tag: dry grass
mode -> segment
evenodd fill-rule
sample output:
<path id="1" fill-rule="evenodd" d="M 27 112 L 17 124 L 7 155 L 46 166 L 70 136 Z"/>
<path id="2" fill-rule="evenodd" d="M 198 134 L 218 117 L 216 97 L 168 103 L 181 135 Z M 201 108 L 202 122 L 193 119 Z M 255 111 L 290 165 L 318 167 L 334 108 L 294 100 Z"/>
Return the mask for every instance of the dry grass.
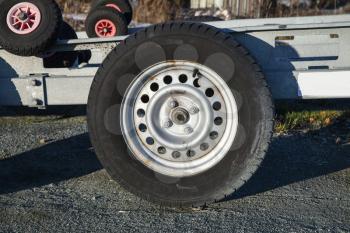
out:
<path id="1" fill-rule="evenodd" d="M 347 13 L 350 12 L 350 3 L 334 5 L 334 0 L 320 0 L 307 7 L 298 4 L 299 1 L 292 0 L 293 4 L 289 7 L 280 4 L 274 3 L 274 0 L 263 0 L 255 7 L 262 9 L 263 12 L 261 16 L 266 17 L 273 17 L 280 16 L 278 17 L 297 16 L 310 15 L 333 14 Z M 154 20 L 155 17 L 159 17 L 158 21 L 162 19 L 167 20 L 176 14 L 181 10 L 181 6 L 186 5 L 187 1 L 183 0 L 137 0 L 139 6 L 141 7 L 135 9 L 135 18 L 142 18 Z M 89 9 L 91 0 L 56 0 L 65 13 L 87 13 Z M 244 17 L 254 17 L 253 15 L 245 14 Z M 234 17 L 241 17 L 244 15 L 231 16 Z M 340 0 L 340 2 L 346 2 L 348 1 Z"/>
<path id="2" fill-rule="evenodd" d="M 72 0 L 56 0 L 57 2 L 60 6 L 62 10 L 66 13 L 87 13 L 89 9 L 91 0 L 78 0 L 80 1 Z"/>
<path id="3" fill-rule="evenodd" d="M 134 19 L 138 22 L 160 23 L 163 22 L 175 19 L 177 14 L 180 7 L 179 1 L 157 0 L 139 0 L 139 6 L 136 8 L 135 13 Z"/>
<path id="4" fill-rule="evenodd" d="M 284 103 L 278 102 L 276 104 L 276 124 L 275 129 L 276 133 L 284 133 L 289 131 L 298 130 L 313 130 L 318 129 L 329 126 L 339 121 L 344 121 L 342 120 L 350 121 L 350 101 L 342 101 L 319 101 L 297 102 L 288 102 Z"/>
<path id="5" fill-rule="evenodd" d="M 196 10 L 181 7 L 187 4 L 188 7 L 188 1 L 184 0 L 138 0 L 134 10 L 134 20 L 137 22 L 158 23 L 171 20 L 183 18 L 185 16 L 193 16 Z M 271 4 L 275 0 L 264 0 L 255 6 L 261 12 L 260 17 L 276 17 L 299 16 L 313 15 L 332 14 L 338 14 L 350 12 L 350 3 L 334 9 L 328 6 L 330 3 L 334 3 L 334 0 L 326 0 L 318 1 L 318 4 L 314 4 L 307 8 L 296 5 L 292 5 L 290 8 L 279 4 Z M 87 14 L 90 8 L 90 4 L 91 0 L 56 0 L 65 14 L 65 20 L 71 24 L 76 30 L 84 30 L 84 23 L 82 19 L 77 19 L 71 16 L 79 14 Z M 223 8 L 220 12 L 218 9 L 211 8 L 209 9 L 201 9 L 196 13 L 207 15 L 214 14 L 222 17 L 226 19 L 239 18 L 248 18 L 257 17 L 257 15 L 252 12 L 241 12 L 240 15 L 234 15 L 229 11 L 222 16 Z"/>
<path id="6" fill-rule="evenodd" d="M 275 129 L 277 133 L 282 133 L 287 132 L 293 130 L 311 130 L 329 126 L 341 117 L 343 117 L 346 112 L 344 111 L 325 110 L 321 111 L 309 111 L 305 110 L 300 112 L 294 111 L 290 111 L 283 114 L 277 115 L 276 125 Z"/>

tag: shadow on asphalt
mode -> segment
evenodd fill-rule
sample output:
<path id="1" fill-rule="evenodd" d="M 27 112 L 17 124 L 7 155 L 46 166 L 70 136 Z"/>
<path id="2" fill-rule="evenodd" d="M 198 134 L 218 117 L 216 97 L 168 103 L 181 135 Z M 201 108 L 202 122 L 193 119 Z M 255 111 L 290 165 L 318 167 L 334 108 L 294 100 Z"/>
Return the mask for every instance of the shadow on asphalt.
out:
<path id="1" fill-rule="evenodd" d="M 349 126 L 345 127 L 344 123 L 338 123 L 304 134 L 294 134 L 290 136 L 278 137 L 273 140 L 265 159 L 262 165 L 253 177 L 237 192 L 228 198 L 228 200 L 237 199 L 261 193 L 294 183 L 344 170 L 350 168 L 350 144 L 340 144 L 336 144 L 336 138 L 341 135 L 349 138 Z"/>
<path id="2" fill-rule="evenodd" d="M 350 168 L 350 145 L 337 145 L 331 135 L 348 134 L 348 128 L 341 124 L 336 124 L 319 130 L 312 131 L 306 134 L 294 134 L 290 136 L 277 137 L 273 140 L 262 167 L 258 171 L 249 182 L 228 199 L 235 199 L 253 195 L 287 185 L 293 183 L 328 174 Z M 83 134 L 63 140 L 51 143 L 42 147 L 25 152 L 4 160 L 0 160 L 0 194 L 4 194 L 58 182 L 89 174 L 102 168 L 93 151 L 87 134 Z"/>
<path id="3" fill-rule="evenodd" d="M 102 167 L 98 161 L 91 146 L 88 134 L 83 134 L 63 140 L 51 143 L 37 149 L 34 149 L 4 160 L 0 160 L 0 194 L 4 194 L 32 188 L 54 183 L 89 174 L 98 170 L 102 169 Z"/>

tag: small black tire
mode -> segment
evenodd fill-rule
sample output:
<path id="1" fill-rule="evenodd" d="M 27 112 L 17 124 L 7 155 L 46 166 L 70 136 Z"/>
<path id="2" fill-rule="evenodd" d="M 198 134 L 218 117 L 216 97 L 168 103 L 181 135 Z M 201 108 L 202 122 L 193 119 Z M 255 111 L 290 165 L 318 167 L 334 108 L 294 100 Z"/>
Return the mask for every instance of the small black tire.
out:
<path id="1" fill-rule="evenodd" d="M 190 17 L 186 17 L 182 20 L 184 21 L 191 22 L 209 22 L 220 21 L 224 21 L 223 19 L 215 16 L 194 16 Z"/>
<path id="2" fill-rule="evenodd" d="M 10 29 L 10 27 L 7 22 L 7 16 L 10 10 L 16 5 L 23 2 L 23 0 L 8 0 L 0 2 L 0 45 L 6 50 L 14 54 L 22 56 L 32 56 L 41 54 L 56 41 L 62 21 L 62 15 L 59 7 L 54 0 L 25 0 L 34 5 L 39 9 L 41 16 L 40 24 L 33 31 L 26 34 L 19 34 Z"/>
<path id="3" fill-rule="evenodd" d="M 68 68 L 73 66 L 77 60 L 78 58 L 79 53 L 75 51 L 65 51 L 61 52 L 57 52 L 47 57 L 44 57 L 43 62 L 45 68 L 62 68 L 66 67 Z M 63 22 L 60 29 L 58 36 L 58 40 L 59 40 L 79 39 L 75 31 L 68 23 L 64 22 Z"/>
<path id="4" fill-rule="evenodd" d="M 218 29 L 208 25 L 197 23 L 175 22 L 152 26 L 136 33 L 117 46 L 107 57 L 99 69 L 92 84 L 87 107 L 88 125 L 92 144 L 99 159 L 110 175 L 125 188 L 135 194 L 145 199 L 162 205 L 173 206 L 202 206 L 222 200 L 233 193 L 248 181 L 259 167 L 269 146 L 273 130 L 274 106 L 269 89 L 260 68 L 246 50 L 236 42 L 232 35 L 224 33 Z M 203 172 L 192 176 L 180 177 L 162 175 L 149 168 L 148 164 L 152 159 L 140 161 L 130 150 L 124 138 L 126 131 L 121 129 L 120 112 L 123 107 L 124 95 L 135 83 L 139 74 L 144 74 L 145 70 L 163 62 L 169 62 L 175 66 L 176 60 L 194 62 L 209 67 L 221 76 L 231 90 L 232 94 L 239 104 L 238 112 L 239 126 L 234 142 L 223 159 L 214 166 Z M 214 59 L 219 52 L 223 58 L 233 61 L 234 66 L 227 67 L 224 59 Z M 155 77 L 150 75 L 149 80 L 155 81 Z M 135 132 L 139 129 L 133 128 L 129 132 Z M 205 63 L 213 55 L 210 63 Z M 195 50 L 198 56 L 193 56 Z M 186 52 L 190 47 L 191 53 Z"/>
<path id="5" fill-rule="evenodd" d="M 128 31 L 127 24 L 125 17 L 120 13 L 111 8 L 103 6 L 102 7 L 98 7 L 92 10 L 88 15 L 85 22 L 85 26 L 86 32 L 89 38 L 102 37 L 110 37 L 126 35 Z M 102 21 L 101 20 L 108 22 L 109 26 L 114 29 L 109 32 L 106 32 L 105 36 L 102 32 L 99 34 L 97 33 L 95 28 L 97 24 L 98 24 Z"/>
<path id="6" fill-rule="evenodd" d="M 126 20 L 128 26 L 132 20 L 133 14 L 133 10 L 131 5 L 128 0 L 93 0 L 91 3 L 91 10 L 95 9 L 97 7 L 104 6 L 108 6 L 118 11 L 118 12 L 123 14 Z"/>

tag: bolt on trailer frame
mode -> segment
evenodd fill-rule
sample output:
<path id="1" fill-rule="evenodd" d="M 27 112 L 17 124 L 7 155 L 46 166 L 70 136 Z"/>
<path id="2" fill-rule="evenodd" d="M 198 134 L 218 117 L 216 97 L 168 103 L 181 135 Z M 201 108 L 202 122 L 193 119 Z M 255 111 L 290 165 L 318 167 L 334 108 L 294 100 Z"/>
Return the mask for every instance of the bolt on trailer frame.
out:
<path id="1" fill-rule="evenodd" d="M 249 19 L 207 23 L 232 34 L 238 42 L 244 46 L 252 55 L 261 67 L 266 77 L 274 99 L 317 99 L 350 98 L 350 15 L 338 15 L 336 16 L 319 16 L 292 18 Z M 41 108 L 52 105 L 86 105 L 91 84 L 97 70 L 107 54 L 123 40 L 128 36 L 124 36 L 106 39 L 88 39 L 84 38 L 58 42 L 48 53 L 64 51 L 78 51 L 89 50 L 93 53 L 89 63 L 77 65 L 71 68 L 45 68 L 41 57 L 24 57 L 13 55 L 0 48 L 0 106 L 25 106 Z M 130 29 L 131 33 L 139 29 Z"/>

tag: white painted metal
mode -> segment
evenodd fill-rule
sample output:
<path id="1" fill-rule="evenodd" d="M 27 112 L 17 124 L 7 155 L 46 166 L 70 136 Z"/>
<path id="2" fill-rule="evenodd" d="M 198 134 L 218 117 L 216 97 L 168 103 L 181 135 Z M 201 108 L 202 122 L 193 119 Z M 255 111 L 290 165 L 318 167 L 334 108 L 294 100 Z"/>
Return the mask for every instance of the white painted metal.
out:
<path id="1" fill-rule="evenodd" d="M 299 85 L 299 94 L 305 99 L 316 99 L 339 98 L 349 98 L 350 90 L 350 71 L 324 71 L 322 72 L 302 72 L 298 73 L 297 77 L 297 81 Z"/>
<path id="2" fill-rule="evenodd" d="M 45 83 L 46 87 L 46 93 L 47 91 L 46 97 L 47 105 L 80 105 L 88 102 L 87 101 L 93 77 L 89 76 L 88 77 L 75 77 L 71 78 L 67 77 L 53 77 L 47 78 Z"/>
<path id="3" fill-rule="evenodd" d="M 72 77 L 62 76 L 56 76 L 44 77 L 37 75 L 38 76 L 7 79 L 0 79 L 0 105 L 7 106 L 18 106 L 22 105 L 24 106 L 39 107 L 39 108 L 51 105 L 83 105 L 87 103 L 88 96 L 93 77 L 93 76 Z M 44 80 L 41 85 L 36 87 L 36 89 L 32 88 L 31 83 L 33 79 Z M 39 100 L 43 104 L 36 104 L 34 100 Z M 43 93 L 45 89 L 45 95 L 39 95 L 36 93 Z"/>
<path id="4" fill-rule="evenodd" d="M 243 19 L 226 21 L 210 22 L 206 23 L 219 28 L 226 29 L 238 32 L 259 31 L 281 30 L 290 29 L 308 29 L 325 28 L 350 27 L 350 14 L 344 15 L 320 16 L 294 17 L 272 18 L 250 19 Z"/>
<path id="5" fill-rule="evenodd" d="M 244 46 L 252 55 L 262 68 L 275 99 L 316 98 L 350 98 L 350 92 L 348 88 L 350 79 L 345 76 L 350 70 L 350 15 L 340 15 L 336 16 L 325 16 L 290 18 L 260 19 L 238 20 L 208 23 L 232 34 L 238 42 Z M 32 106 L 36 99 L 41 100 L 43 105 L 34 105 L 39 108 L 48 105 L 86 104 L 90 84 L 98 68 L 106 56 L 120 41 L 124 40 L 127 36 L 113 38 L 97 39 L 80 38 L 76 40 L 58 41 L 49 52 L 90 50 L 93 54 L 89 63 L 70 68 L 60 68 L 50 69 L 43 67 L 43 60 L 39 57 L 22 57 L 11 54 L 0 48 L 0 105 L 19 105 Z M 43 85 L 34 87 L 30 86 L 33 76 L 43 81 Z M 136 28 L 130 30 L 131 33 L 140 29 Z M 40 92 L 46 95 L 34 96 Z"/>

